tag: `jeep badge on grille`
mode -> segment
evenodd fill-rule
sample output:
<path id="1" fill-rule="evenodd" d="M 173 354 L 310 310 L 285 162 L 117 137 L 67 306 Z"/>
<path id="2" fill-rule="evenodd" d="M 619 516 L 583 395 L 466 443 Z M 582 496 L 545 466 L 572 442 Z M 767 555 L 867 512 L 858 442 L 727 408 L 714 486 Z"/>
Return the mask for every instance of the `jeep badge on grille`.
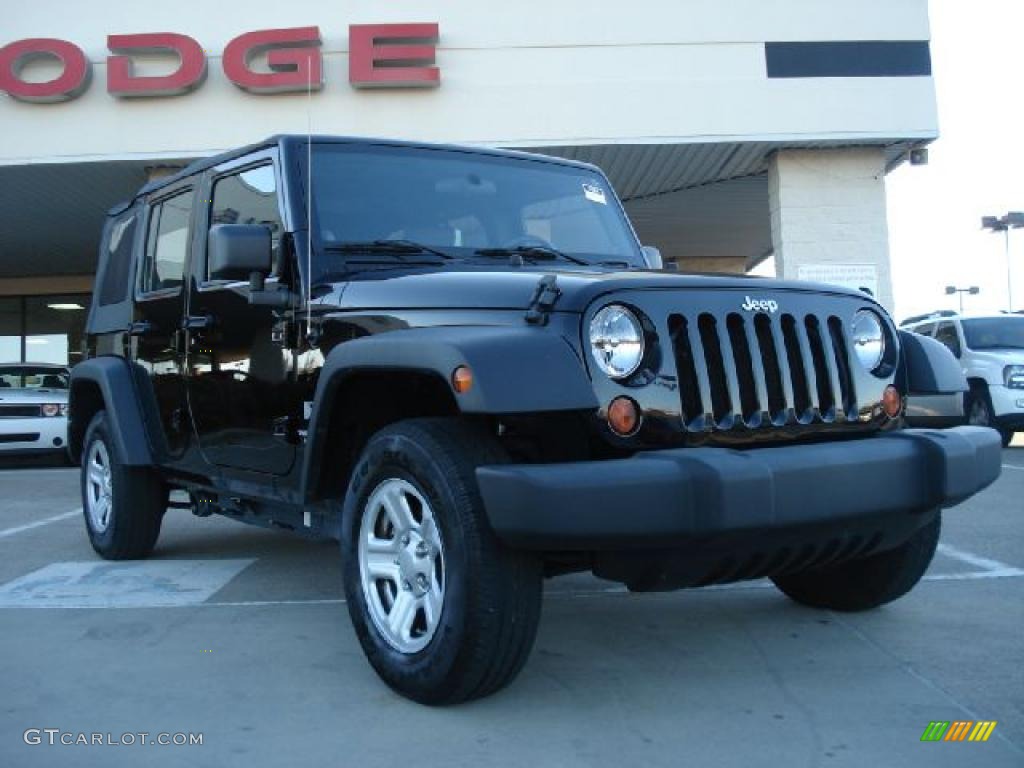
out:
<path id="1" fill-rule="evenodd" d="M 746 301 L 740 307 L 746 311 L 759 311 L 771 313 L 775 313 L 778 309 L 778 303 L 773 300 L 765 300 L 753 299 L 749 296 L 745 296 Z"/>

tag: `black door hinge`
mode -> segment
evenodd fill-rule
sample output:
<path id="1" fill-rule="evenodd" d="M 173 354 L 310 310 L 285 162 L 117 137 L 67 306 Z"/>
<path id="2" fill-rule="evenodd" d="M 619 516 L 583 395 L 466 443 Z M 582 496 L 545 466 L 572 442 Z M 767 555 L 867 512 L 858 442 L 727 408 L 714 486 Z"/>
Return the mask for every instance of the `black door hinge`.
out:
<path id="1" fill-rule="evenodd" d="M 546 325 L 551 311 L 562 292 L 557 285 L 557 277 L 553 275 L 545 275 L 538 283 L 524 318 L 528 324 Z"/>

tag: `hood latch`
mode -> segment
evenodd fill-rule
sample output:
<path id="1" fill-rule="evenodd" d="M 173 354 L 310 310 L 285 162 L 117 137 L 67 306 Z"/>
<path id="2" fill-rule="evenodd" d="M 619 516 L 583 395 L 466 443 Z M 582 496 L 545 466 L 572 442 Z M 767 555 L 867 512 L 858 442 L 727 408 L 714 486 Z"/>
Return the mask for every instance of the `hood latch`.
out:
<path id="1" fill-rule="evenodd" d="M 528 324 L 541 325 L 547 325 L 550 313 L 562 292 L 557 285 L 557 275 L 545 275 L 538 283 L 525 315 L 525 319 Z"/>

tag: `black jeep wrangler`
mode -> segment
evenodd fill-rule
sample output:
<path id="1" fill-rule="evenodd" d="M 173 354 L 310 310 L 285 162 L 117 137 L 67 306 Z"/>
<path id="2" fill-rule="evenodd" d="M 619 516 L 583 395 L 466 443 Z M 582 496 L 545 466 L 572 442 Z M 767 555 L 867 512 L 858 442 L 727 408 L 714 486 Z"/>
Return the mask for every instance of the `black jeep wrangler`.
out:
<path id="1" fill-rule="evenodd" d="M 106 559 L 141 558 L 153 550 L 168 505 L 340 541 L 348 608 L 360 642 L 377 673 L 394 689 L 422 703 L 450 703 L 490 694 L 514 679 L 529 654 L 539 620 L 543 577 L 584 570 L 644 592 L 767 577 L 803 604 L 840 610 L 870 609 L 904 595 L 921 578 L 937 547 L 941 512 L 994 482 L 1000 470 L 1000 435 L 985 428 L 906 429 L 906 396 L 962 392 L 966 387 L 957 363 L 938 342 L 899 331 L 871 297 L 832 286 L 739 277 L 683 275 L 663 269 L 656 249 L 641 247 L 606 176 L 593 166 L 530 154 L 382 141 L 283 136 L 205 160 L 147 186 L 108 214 L 88 328 L 88 359 L 73 369 L 70 399 L 72 451 L 81 459 L 84 518 L 93 548 Z M 190 502 L 168 500 L 172 489 L 186 491 Z"/>

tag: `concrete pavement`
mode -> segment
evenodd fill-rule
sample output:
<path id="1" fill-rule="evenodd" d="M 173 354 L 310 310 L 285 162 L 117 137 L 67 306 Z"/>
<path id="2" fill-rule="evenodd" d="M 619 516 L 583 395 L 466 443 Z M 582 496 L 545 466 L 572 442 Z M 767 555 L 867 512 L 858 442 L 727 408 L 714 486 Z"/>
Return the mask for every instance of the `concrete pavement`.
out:
<path id="1" fill-rule="evenodd" d="M 0 766 L 268 766 L 521 765 L 785 766 L 1024 766 L 1024 446 L 1004 450 L 1004 475 L 994 487 L 944 516 L 943 547 L 924 582 L 908 597 L 873 613 L 844 615 L 799 608 L 765 582 L 658 595 L 631 595 L 590 577 L 571 576 L 549 582 L 540 634 L 531 661 L 514 685 L 490 699 L 450 709 L 429 709 L 407 702 L 383 687 L 364 660 L 342 603 L 336 546 L 171 510 L 155 555 L 147 562 L 109 564 L 99 560 L 88 545 L 80 516 L 76 469 L 0 468 Z M 74 745 L 24 744 L 23 733 L 29 728 L 91 733 L 203 733 L 203 745 Z M 920 743 L 921 734 L 931 720 L 998 720 L 987 743 Z"/>

